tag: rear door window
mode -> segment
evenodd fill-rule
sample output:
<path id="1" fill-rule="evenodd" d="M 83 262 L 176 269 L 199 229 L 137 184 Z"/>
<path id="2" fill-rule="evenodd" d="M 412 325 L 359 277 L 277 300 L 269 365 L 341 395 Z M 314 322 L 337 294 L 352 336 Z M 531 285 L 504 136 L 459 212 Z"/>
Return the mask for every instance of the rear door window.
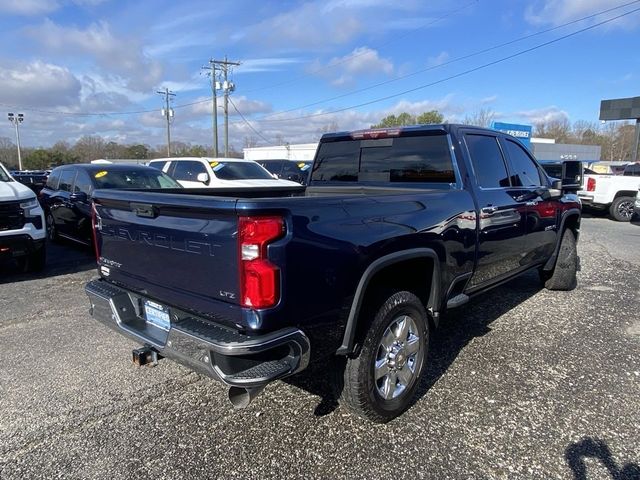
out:
<path id="1" fill-rule="evenodd" d="M 465 134 L 465 140 L 471 159 L 476 178 L 479 186 L 483 188 L 502 188 L 510 186 L 510 182 L 509 177 L 504 159 L 496 137 L 488 135 L 470 134 Z"/>
<path id="2" fill-rule="evenodd" d="M 76 173 L 76 169 L 66 169 L 61 172 L 59 184 L 58 190 L 66 192 L 71 192 L 74 179 Z"/>

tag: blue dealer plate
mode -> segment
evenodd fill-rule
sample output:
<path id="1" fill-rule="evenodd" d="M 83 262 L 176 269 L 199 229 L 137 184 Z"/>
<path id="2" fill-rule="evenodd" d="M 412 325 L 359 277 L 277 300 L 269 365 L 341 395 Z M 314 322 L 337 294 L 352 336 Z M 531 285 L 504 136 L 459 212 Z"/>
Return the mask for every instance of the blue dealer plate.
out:
<path id="1" fill-rule="evenodd" d="M 144 313 L 146 322 L 164 330 L 169 330 L 170 326 L 170 317 L 169 312 L 167 308 L 161 305 L 151 301 L 145 299 L 144 304 Z"/>

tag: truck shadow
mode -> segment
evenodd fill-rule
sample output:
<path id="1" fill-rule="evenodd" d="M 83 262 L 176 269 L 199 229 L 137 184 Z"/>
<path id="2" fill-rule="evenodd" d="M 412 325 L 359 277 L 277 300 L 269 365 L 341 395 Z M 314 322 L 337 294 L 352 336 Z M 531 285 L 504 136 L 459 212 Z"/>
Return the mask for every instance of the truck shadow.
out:
<path id="1" fill-rule="evenodd" d="M 0 264 L 0 285 L 8 283 L 13 283 L 57 276 L 86 271 L 96 268 L 95 256 L 91 248 L 71 242 L 67 242 L 56 244 L 47 242 L 47 260 L 44 270 L 40 272 L 28 273 L 23 273 L 18 267 L 16 261 L 11 261 Z"/>
<path id="2" fill-rule="evenodd" d="M 420 400 L 448 369 L 465 346 L 475 338 L 481 337 L 491 331 L 490 325 L 495 320 L 539 292 L 542 286 L 538 278 L 537 272 L 533 271 L 516 278 L 492 291 L 491 295 L 472 300 L 468 304 L 449 313 L 441 320 L 439 328 L 432 337 L 428 362 L 419 387 L 414 403 Z M 336 369 L 340 367 L 340 358 L 333 363 L 302 372 L 304 373 L 283 380 L 322 399 L 315 409 L 314 415 L 323 416 L 337 409 L 339 393 L 335 389 L 333 380 Z"/>
<path id="3" fill-rule="evenodd" d="M 606 442 L 598 438 L 584 437 L 583 439 L 568 446 L 565 451 L 565 459 L 573 474 L 575 480 L 587 480 L 589 478 L 585 459 L 590 458 L 600 462 L 606 469 L 612 480 L 640 480 L 640 466 L 634 463 L 628 463 L 620 467 L 614 459 L 611 451 Z"/>

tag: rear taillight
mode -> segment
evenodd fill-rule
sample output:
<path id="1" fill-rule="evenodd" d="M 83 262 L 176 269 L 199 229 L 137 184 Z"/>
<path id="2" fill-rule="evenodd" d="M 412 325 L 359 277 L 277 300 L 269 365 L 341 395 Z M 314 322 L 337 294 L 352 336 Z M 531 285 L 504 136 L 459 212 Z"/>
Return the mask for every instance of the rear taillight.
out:
<path id="1" fill-rule="evenodd" d="M 280 217 L 239 217 L 238 235 L 239 247 L 241 305 L 252 308 L 267 308 L 278 304 L 280 292 L 279 290 L 280 276 L 279 268 L 271 263 L 267 257 L 267 246 L 272 242 L 283 236 L 285 232 L 284 220 Z"/>
<path id="2" fill-rule="evenodd" d="M 96 260 L 99 263 L 100 253 L 98 244 L 97 233 L 97 227 L 99 224 L 99 219 L 95 204 L 96 203 L 92 202 L 91 213 L 91 224 L 92 238 Z"/>
<path id="3" fill-rule="evenodd" d="M 587 191 L 595 191 L 596 187 L 596 179 L 592 177 L 589 177 L 587 181 Z"/>

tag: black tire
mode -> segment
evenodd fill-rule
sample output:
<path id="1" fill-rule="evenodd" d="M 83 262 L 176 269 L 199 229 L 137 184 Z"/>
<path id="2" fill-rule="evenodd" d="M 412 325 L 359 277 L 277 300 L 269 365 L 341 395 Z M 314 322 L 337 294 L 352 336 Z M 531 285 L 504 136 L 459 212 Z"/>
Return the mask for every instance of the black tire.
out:
<path id="1" fill-rule="evenodd" d="M 563 234 L 555 265 L 553 271 L 547 271 L 539 270 L 546 289 L 566 291 L 573 290 L 577 284 L 577 280 L 576 276 L 578 261 L 575 233 L 571 229 L 566 229 Z"/>
<path id="2" fill-rule="evenodd" d="M 615 199 L 611 205 L 609 209 L 609 213 L 615 220 L 623 222 L 629 222 L 633 216 L 635 199 L 634 197 L 622 196 Z"/>
<path id="3" fill-rule="evenodd" d="M 60 238 L 56 228 L 55 221 L 50 211 L 46 216 L 46 225 L 47 237 L 49 241 L 56 243 L 60 243 Z"/>
<path id="4" fill-rule="evenodd" d="M 426 310 L 417 296 L 410 292 L 402 291 L 389 295 L 376 312 L 365 335 L 358 357 L 347 359 L 340 379 L 342 384 L 340 400 L 347 408 L 361 417 L 377 423 L 385 423 L 395 418 L 409 408 L 414 401 L 420 378 L 428 355 L 429 335 L 429 323 Z M 389 357 L 394 354 L 382 344 L 391 333 L 391 338 L 398 339 L 391 350 L 398 348 L 395 352 L 393 364 Z M 388 374 L 375 380 L 376 364 L 381 365 L 378 370 L 387 369 Z M 386 390 L 392 394 L 385 400 L 382 391 L 392 383 L 393 387 Z M 406 335 L 402 337 L 403 318 L 407 325 Z M 418 348 L 417 353 L 409 353 L 414 348 Z M 409 378 L 405 386 L 402 379 Z M 391 326 L 399 326 L 394 331 Z M 379 359 L 382 352 L 383 358 Z"/>

